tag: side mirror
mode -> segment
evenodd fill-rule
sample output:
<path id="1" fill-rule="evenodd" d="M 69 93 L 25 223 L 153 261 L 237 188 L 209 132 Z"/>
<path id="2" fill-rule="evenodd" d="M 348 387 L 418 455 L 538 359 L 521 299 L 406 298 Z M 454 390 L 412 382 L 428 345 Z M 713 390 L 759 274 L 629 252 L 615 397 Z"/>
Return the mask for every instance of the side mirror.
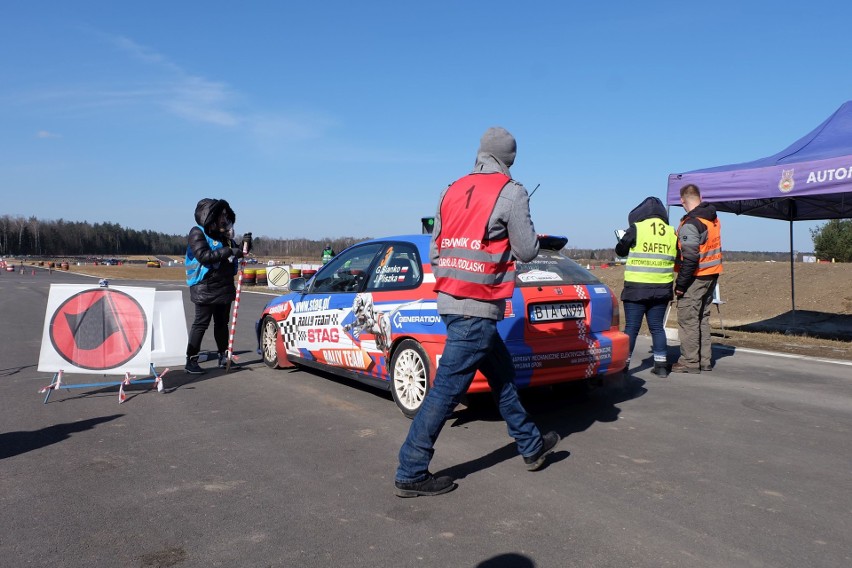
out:
<path id="1" fill-rule="evenodd" d="M 290 291 L 297 292 L 302 292 L 305 290 L 307 281 L 304 277 L 298 277 L 291 280 L 290 281 L 288 286 Z"/>

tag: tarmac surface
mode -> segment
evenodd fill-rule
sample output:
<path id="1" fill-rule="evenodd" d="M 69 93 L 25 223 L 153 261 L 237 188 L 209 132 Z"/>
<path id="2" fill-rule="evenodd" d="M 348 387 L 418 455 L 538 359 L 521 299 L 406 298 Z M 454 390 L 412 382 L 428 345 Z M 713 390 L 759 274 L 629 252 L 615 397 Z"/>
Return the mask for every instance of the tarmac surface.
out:
<path id="1" fill-rule="evenodd" d="M 0 562 L 3 566 L 98 567 L 317 567 L 324 566 L 475 567 L 848 567 L 852 559 L 852 365 L 753 352 L 717 350 L 714 372 L 661 379 L 651 375 L 647 337 L 638 341 L 631 378 L 612 381 L 584 396 L 541 390 L 524 391 L 523 401 L 543 430 L 554 429 L 565 438 L 542 471 L 528 473 L 491 402 L 480 399 L 455 411 L 438 440 L 432 471 L 456 477 L 460 488 L 437 498 L 399 499 L 391 493 L 397 453 L 409 425 L 387 393 L 319 374 L 266 368 L 255 353 L 254 322 L 269 296 L 243 293 L 235 347 L 246 367 L 226 374 L 207 362 L 208 373 L 194 378 L 174 369 L 165 376 L 166 393 L 139 386 L 119 406 L 116 387 L 55 391 L 46 405 L 37 391 L 52 378 L 36 371 L 50 282 L 97 284 L 96 280 L 63 273 L 0 274 Z M 183 290 L 187 320 L 194 315 L 186 287 L 178 282 L 112 282 L 118 284 Z M 65 376 L 68 382 L 92 382 L 92 375 Z M 203 347 L 213 349 L 212 331 L 208 329 Z"/>

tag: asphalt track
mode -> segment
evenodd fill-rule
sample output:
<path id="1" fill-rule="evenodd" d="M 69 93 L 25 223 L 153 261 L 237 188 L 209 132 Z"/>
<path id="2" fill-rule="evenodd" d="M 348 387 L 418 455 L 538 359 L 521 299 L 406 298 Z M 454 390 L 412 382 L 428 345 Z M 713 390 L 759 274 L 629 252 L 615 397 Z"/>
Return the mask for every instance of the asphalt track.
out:
<path id="1" fill-rule="evenodd" d="M 849 567 L 852 555 L 852 366 L 754 353 L 719 351 L 714 372 L 659 379 L 650 374 L 648 361 L 629 381 L 613 382 L 583 398 L 541 391 L 526 391 L 524 400 L 542 428 L 557 430 L 565 439 L 542 472 L 527 473 L 493 408 L 485 401 L 456 411 L 438 441 L 433 470 L 457 477 L 458 490 L 437 498 L 399 499 L 391 491 L 397 452 L 409 425 L 386 394 L 316 374 L 266 369 L 254 352 L 253 321 L 267 298 L 249 292 L 242 296 L 236 346 L 248 367 L 226 375 L 216 370 L 196 378 L 171 371 L 166 377 L 167 394 L 136 387 L 119 407 L 116 388 L 54 392 L 46 405 L 37 390 L 51 379 L 36 371 L 49 282 L 95 282 L 65 273 L 1 274 L 0 283 L 0 565 L 67 567 L 323 567 L 327 566 L 472 567 Z M 186 289 L 177 283 L 124 282 L 120 284 Z M 636 355 L 647 353 L 648 341 L 640 337 Z M 185 295 L 187 319 L 193 310 Z M 204 347 L 214 346 L 208 331 Z"/>

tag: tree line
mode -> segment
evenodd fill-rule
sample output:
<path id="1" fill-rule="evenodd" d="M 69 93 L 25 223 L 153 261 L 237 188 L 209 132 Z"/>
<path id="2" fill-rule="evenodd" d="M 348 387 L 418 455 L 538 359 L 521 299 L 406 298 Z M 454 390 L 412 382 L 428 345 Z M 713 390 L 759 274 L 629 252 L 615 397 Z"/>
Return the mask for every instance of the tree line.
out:
<path id="1" fill-rule="evenodd" d="M 172 235 L 147 230 L 141 231 L 123 227 L 114 223 L 94 223 L 60 220 L 42 220 L 33 216 L 29 218 L 2 215 L 0 219 L 0 255 L 29 256 L 71 256 L 102 255 L 117 256 L 150 254 L 155 251 L 170 254 L 177 254 L 186 249 L 186 236 Z"/>
<path id="2" fill-rule="evenodd" d="M 755 251 L 732 251 L 725 249 L 723 253 L 725 261 L 756 261 L 763 262 L 768 261 L 789 262 L 790 256 L 789 251 L 785 252 Z M 618 262 L 613 248 L 594 249 L 568 248 L 562 251 L 567 256 L 583 264 L 587 262 L 592 262 L 598 264 L 605 262 Z M 795 252 L 796 261 L 802 261 L 803 253 Z"/>
<path id="3" fill-rule="evenodd" d="M 159 254 L 183 256 L 186 249 L 186 234 L 172 235 L 154 231 L 126 228 L 114 223 L 94 223 L 60 220 L 41 220 L 33 216 L 28 218 L 3 215 L 0 219 L 0 256 L 38 256 L 61 257 L 86 256 L 120 257 L 131 255 L 152 255 Z M 303 238 L 283 238 L 257 237 L 253 243 L 253 253 L 257 256 L 272 258 L 320 258 L 324 247 L 329 244 L 337 252 L 368 238 L 342 237 L 315 240 Z M 833 220 L 811 231 L 816 255 L 822 259 L 834 259 L 840 262 L 852 262 L 852 220 Z M 789 252 L 732 251 L 725 250 L 725 259 L 731 261 L 789 261 Z M 603 262 L 615 260 L 614 248 L 593 249 L 571 248 L 564 252 L 574 260 Z M 796 260 L 801 261 L 802 253 L 796 253 Z"/>
<path id="4" fill-rule="evenodd" d="M 160 254 L 181 257 L 185 254 L 187 243 L 186 234 L 167 234 L 155 231 L 126 228 L 114 223 L 95 223 L 60 220 L 42 220 L 33 216 L 28 218 L 18 216 L 2 215 L 0 219 L 0 256 L 70 257 L 93 256 L 116 258 L 132 255 L 153 255 Z M 261 237 L 253 239 L 253 254 L 265 257 L 310 258 L 320 259 L 323 248 L 329 244 L 337 253 L 350 245 L 368 238 L 341 237 L 330 239 L 314 240 L 301 238 L 287 239 Z M 242 235 L 237 235 L 236 242 L 241 242 Z"/>

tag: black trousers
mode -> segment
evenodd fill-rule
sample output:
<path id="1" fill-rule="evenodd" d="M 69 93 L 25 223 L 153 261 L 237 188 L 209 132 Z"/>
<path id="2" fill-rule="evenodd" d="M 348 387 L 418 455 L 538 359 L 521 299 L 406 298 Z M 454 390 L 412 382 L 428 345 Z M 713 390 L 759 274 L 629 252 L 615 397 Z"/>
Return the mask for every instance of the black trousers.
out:
<path id="1" fill-rule="evenodd" d="M 229 318 L 231 313 L 230 304 L 196 304 L 195 317 L 190 330 L 186 354 L 189 358 L 199 353 L 204 333 L 213 319 L 213 333 L 218 352 L 223 355 L 227 350 L 229 334 Z"/>

